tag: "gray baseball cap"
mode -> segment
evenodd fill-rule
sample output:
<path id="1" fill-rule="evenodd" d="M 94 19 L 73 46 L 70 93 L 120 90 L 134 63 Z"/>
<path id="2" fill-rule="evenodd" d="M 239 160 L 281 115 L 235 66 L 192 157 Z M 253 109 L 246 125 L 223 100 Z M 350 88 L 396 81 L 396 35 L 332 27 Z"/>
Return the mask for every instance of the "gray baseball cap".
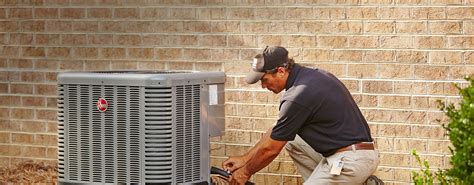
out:
<path id="1" fill-rule="evenodd" d="M 252 65 L 252 70 L 246 77 L 246 82 L 249 84 L 253 84 L 257 82 L 263 77 L 265 73 L 270 71 L 278 67 L 283 66 L 287 63 L 288 59 L 288 51 L 284 47 L 278 46 L 267 46 L 261 54 L 258 54 L 254 57 Z"/>

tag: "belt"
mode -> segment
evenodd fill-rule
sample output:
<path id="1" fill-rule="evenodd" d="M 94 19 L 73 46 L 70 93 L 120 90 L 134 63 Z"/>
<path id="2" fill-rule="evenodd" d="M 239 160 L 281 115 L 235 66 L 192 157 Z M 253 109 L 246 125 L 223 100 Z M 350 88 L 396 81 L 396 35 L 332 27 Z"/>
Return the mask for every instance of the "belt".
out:
<path id="1" fill-rule="evenodd" d="M 336 153 L 345 151 L 349 151 L 354 150 L 352 151 L 359 150 L 374 150 L 374 144 L 371 142 L 361 142 L 359 143 L 354 144 L 338 149 L 336 152 Z"/>

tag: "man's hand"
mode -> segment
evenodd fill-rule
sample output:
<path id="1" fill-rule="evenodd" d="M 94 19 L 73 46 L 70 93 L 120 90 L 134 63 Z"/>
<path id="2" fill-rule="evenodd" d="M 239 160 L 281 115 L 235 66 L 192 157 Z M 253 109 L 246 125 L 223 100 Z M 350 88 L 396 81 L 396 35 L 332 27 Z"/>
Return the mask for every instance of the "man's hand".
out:
<path id="1" fill-rule="evenodd" d="M 251 175 L 247 174 L 245 170 L 245 168 L 241 168 L 232 173 L 232 174 L 229 179 L 229 181 L 230 185 L 243 185 L 250 179 Z"/>
<path id="2" fill-rule="evenodd" d="M 223 161 L 222 165 L 223 169 L 229 172 L 233 172 L 242 167 L 246 164 L 247 160 L 245 160 L 244 156 L 233 156 L 231 157 L 230 157 L 224 161 Z"/>

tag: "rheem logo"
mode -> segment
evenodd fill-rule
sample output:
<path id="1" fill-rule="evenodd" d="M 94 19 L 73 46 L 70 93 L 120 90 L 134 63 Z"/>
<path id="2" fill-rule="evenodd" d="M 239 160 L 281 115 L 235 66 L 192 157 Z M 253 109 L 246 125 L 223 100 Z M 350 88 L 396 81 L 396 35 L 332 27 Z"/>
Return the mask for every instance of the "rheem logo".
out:
<path id="1" fill-rule="evenodd" d="M 105 112 L 107 109 L 109 105 L 108 105 L 107 101 L 103 98 L 99 98 L 98 102 L 97 103 L 97 108 L 99 111 L 100 112 Z"/>

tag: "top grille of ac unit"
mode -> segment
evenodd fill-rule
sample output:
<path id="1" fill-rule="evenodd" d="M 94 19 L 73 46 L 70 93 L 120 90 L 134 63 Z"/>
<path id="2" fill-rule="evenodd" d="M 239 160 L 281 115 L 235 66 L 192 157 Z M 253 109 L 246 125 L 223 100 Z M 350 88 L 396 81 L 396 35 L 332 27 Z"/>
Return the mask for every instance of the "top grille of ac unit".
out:
<path id="1" fill-rule="evenodd" d="M 63 73 L 58 76 L 58 86 L 59 172 L 59 181 L 65 183 L 163 183 L 168 184 L 185 183 L 193 183 L 207 181 L 209 170 L 209 135 L 221 135 L 223 131 L 223 85 L 225 74 L 218 72 L 204 73 L 188 72 L 190 73 L 170 72 L 157 73 L 151 72 L 92 72 L 90 73 Z M 97 110 L 96 103 L 99 98 L 105 98 L 109 104 L 107 110 L 102 113 Z M 210 103 L 214 95 L 211 93 L 217 93 L 217 104 Z M 218 91 L 214 92 L 209 86 L 216 86 Z"/>

